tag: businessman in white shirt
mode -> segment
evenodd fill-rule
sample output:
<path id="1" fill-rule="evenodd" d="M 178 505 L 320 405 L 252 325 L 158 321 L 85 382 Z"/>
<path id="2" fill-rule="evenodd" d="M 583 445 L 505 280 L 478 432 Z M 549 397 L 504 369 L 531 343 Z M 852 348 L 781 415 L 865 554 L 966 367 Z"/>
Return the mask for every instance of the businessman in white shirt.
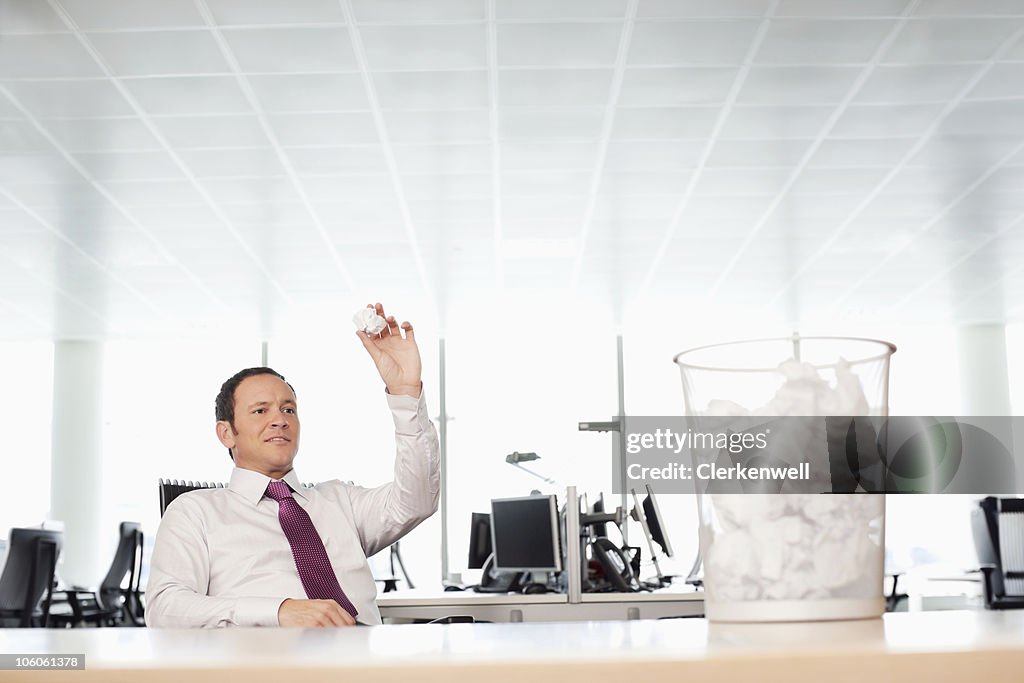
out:
<path id="1" fill-rule="evenodd" d="M 411 324 L 386 316 L 380 303 L 373 307 L 388 323 L 379 335 L 357 333 L 383 379 L 395 426 L 396 456 L 393 481 L 371 490 L 334 480 L 303 489 L 293 465 L 299 444 L 300 426 L 295 393 L 282 376 L 269 368 L 249 368 L 226 381 L 217 402 L 217 435 L 236 464 L 226 489 L 202 489 L 179 497 L 167 507 L 156 538 L 147 590 L 147 625 L 159 627 L 289 626 L 312 627 L 380 623 L 375 584 L 366 558 L 396 541 L 436 511 L 439 497 L 439 452 L 436 432 L 428 417 L 421 384 L 421 361 Z"/>

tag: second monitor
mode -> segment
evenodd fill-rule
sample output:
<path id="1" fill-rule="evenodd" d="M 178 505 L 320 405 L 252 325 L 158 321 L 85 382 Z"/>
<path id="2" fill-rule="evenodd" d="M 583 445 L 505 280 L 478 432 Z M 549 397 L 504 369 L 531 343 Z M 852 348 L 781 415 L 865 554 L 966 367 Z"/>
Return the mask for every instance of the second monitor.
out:
<path id="1" fill-rule="evenodd" d="M 504 571 L 559 572 L 562 568 L 557 501 L 554 495 L 498 499 L 491 500 L 491 530 L 495 569 Z"/>

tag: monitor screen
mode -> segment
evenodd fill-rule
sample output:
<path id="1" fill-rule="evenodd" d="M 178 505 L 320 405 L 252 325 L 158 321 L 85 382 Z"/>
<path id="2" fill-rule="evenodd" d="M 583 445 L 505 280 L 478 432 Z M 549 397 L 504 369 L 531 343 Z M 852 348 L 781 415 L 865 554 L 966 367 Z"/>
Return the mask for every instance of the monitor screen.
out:
<path id="1" fill-rule="evenodd" d="M 492 546 L 494 551 L 494 569 L 505 571 L 561 571 L 561 556 L 558 533 L 559 524 L 556 499 L 554 495 L 517 498 L 495 499 L 491 501 Z"/>
<path id="2" fill-rule="evenodd" d="M 643 511 L 652 539 L 661 546 L 664 553 L 669 557 L 673 557 L 673 551 L 667 535 L 665 534 L 663 520 L 661 513 L 651 486 L 647 485 L 646 487 L 648 495 L 642 503 Z"/>
<path id="3" fill-rule="evenodd" d="M 492 552 L 492 547 L 490 515 L 486 513 L 472 513 L 469 549 L 468 569 L 481 569 Z"/>

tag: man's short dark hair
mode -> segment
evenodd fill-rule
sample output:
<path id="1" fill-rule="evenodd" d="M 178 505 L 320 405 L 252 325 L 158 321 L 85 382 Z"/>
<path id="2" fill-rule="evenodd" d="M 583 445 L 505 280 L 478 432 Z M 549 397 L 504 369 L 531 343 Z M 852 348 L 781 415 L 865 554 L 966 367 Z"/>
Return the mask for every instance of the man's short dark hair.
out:
<path id="1" fill-rule="evenodd" d="M 235 392 L 239 384 L 248 377 L 267 374 L 275 376 L 285 382 L 295 394 L 294 389 L 281 374 L 269 367 L 252 367 L 240 371 L 223 383 L 215 401 L 215 416 L 217 421 L 227 421 L 231 427 L 232 431 L 235 431 L 234 421 L 235 413 Z M 229 455 L 233 459 L 232 449 L 228 449 Z"/>

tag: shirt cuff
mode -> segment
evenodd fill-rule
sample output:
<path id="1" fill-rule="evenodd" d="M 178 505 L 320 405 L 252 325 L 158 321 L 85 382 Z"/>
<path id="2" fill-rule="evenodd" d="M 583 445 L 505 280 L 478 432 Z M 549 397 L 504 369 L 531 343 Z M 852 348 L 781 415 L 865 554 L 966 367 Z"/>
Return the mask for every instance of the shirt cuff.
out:
<path id="1" fill-rule="evenodd" d="M 416 398 L 406 395 L 394 395 L 386 393 L 388 404 L 391 410 L 396 432 L 399 434 L 416 435 L 428 430 L 430 425 L 425 396 L 425 390 L 421 388 L 420 396 Z"/>
<path id="2" fill-rule="evenodd" d="M 251 598 L 241 598 L 237 600 L 235 619 L 237 626 L 254 626 L 275 627 L 279 626 L 278 613 L 280 606 L 286 599 L 273 597 L 268 598 L 255 597 Z"/>

